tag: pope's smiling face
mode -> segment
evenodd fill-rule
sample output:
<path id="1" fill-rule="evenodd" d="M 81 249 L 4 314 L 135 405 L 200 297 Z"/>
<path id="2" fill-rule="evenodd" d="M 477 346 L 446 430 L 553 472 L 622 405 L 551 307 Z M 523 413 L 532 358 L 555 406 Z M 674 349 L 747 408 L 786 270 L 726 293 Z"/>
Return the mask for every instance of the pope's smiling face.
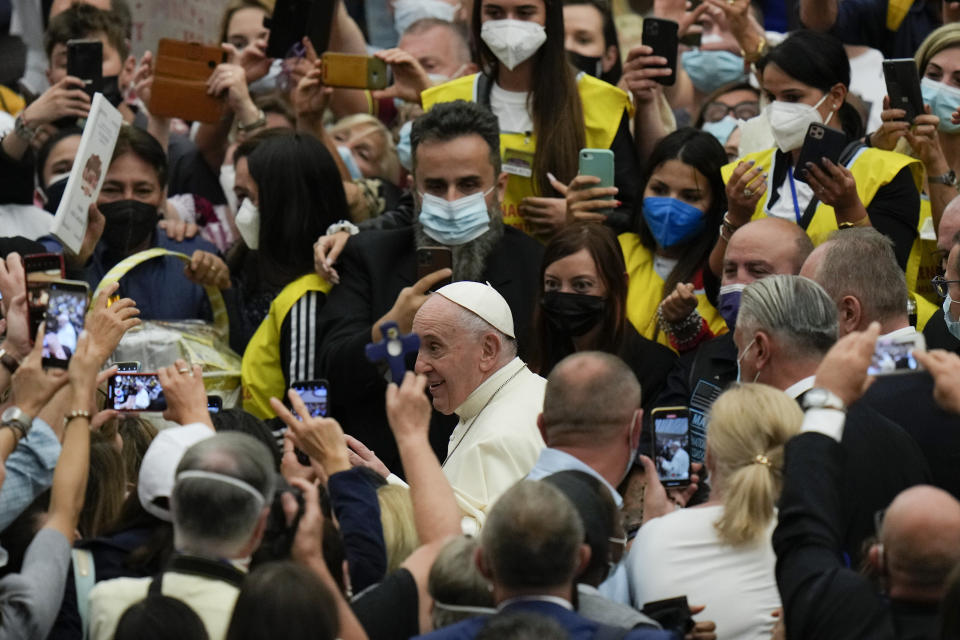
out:
<path id="1" fill-rule="evenodd" d="M 466 312 L 462 307 L 434 293 L 418 311 L 413 323 L 413 331 L 420 336 L 421 343 L 414 371 L 426 375 L 434 409 L 446 415 L 452 414 L 484 380 L 482 340 L 468 327 L 464 326 L 463 317 Z"/>

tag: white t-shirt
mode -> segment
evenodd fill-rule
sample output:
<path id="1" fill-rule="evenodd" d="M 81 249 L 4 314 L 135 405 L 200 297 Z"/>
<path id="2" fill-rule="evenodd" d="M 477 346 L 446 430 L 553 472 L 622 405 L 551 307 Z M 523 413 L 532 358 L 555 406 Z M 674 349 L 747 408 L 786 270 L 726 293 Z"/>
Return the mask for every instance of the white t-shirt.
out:
<path id="1" fill-rule="evenodd" d="M 528 108 L 528 92 L 518 92 L 508 91 L 493 83 L 491 88 L 490 101 L 492 112 L 497 116 L 501 132 L 525 133 L 534 131 L 532 118 Z"/>
<path id="2" fill-rule="evenodd" d="M 771 545 L 771 536 L 777 520 L 772 519 L 766 534 L 756 543 L 732 548 L 720 541 L 713 524 L 722 514 L 723 506 L 706 506 L 679 510 L 669 515 L 651 520 L 640 528 L 626 561 L 634 606 L 640 609 L 644 603 L 685 595 L 690 605 L 706 605 L 700 619 L 716 621 L 718 639 L 758 639 L 769 640 L 775 620 L 771 615 L 781 604 L 774 574 L 776 558 Z"/>

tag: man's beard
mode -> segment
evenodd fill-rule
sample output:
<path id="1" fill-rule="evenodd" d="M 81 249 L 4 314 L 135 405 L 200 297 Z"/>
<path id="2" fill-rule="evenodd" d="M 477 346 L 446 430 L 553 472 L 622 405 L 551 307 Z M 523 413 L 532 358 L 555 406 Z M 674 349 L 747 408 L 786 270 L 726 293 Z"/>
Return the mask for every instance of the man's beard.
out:
<path id="1" fill-rule="evenodd" d="M 504 235 L 504 228 L 502 211 L 498 202 L 489 210 L 490 222 L 489 229 L 477 238 L 464 244 L 450 247 L 452 251 L 453 272 L 452 281 L 480 281 L 486 268 L 486 261 L 488 256 Z M 416 248 L 442 245 L 425 233 L 418 220 L 414 225 Z"/>

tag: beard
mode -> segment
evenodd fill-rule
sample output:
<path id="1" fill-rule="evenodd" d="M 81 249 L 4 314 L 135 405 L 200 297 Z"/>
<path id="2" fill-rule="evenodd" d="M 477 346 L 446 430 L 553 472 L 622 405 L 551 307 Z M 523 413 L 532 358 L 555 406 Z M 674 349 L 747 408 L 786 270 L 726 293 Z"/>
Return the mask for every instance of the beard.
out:
<path id="1" fill-rule="evenodd" d="M 464 244 L 450 247 L 452 251 L 453 272 L 452 281 L 482 281 L 482 277 L 485 270 L 487 257 L 502 238 L 504 233 L 503 215 L 498 201 L 489 209 L 490 224 L 488 230 L 475 239 Z M 414 224 L 416 249 L 440 245 L 440 243 L 427 235 L 418 221 Z M 419 210 L 416 217 L 419 219 Z"/>

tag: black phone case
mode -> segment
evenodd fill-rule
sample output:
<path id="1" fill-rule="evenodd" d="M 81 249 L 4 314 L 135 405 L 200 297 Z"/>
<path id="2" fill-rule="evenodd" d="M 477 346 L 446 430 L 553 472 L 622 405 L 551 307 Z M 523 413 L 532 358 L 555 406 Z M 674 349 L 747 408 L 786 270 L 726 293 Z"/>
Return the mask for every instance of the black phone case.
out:
<path id="1" fill-rule="evenodd" d="M 675 84 L 676 80 L 678 49 L 678 24 L 674 21 L 656 18 L 644 18 L 642 32 L 642 44 L 649 46 L 653 49 L 653 55 L 667 58 L 667 66 L 673 72 L 668 76 L 654 78 L 659 83 L 666 86 L 671 86 Z"/>
<path id="2" fill-rule="evenodd" d="M 68 51 L 67 58 L 67 74 L 85 81 L 84 91 L 92 98 L 95 92 L 102 92 L 103 88 L 102 67 L 102 42 L 68 42 L 67 47 Z"/>
<path id="3" fill-rule="evenodd" d="M 916 116 L 924 113 L 924 108 L 919 76 L 916 64 L 912 58 L 900 59 L 884 60 L 882 64 L 886 86 L 891 108 L 899 108 L 905 110 L 906 114 L 902 120 L 911 123 Z"/>
<path id="4" fill-rule="evenodd" d="M 841 132 L 821 124 L 813 123 L 808 129 L 807 134 L 800 152 L 794 175 L 795 179 L 806 182 L 807 171 L 806 167 L 807 163 L 814 163 L 823 170 L 821 159 L 826 158 L 835 164 L 839 164 L 839 160 L 848 143 L 845 135 Z"/>

